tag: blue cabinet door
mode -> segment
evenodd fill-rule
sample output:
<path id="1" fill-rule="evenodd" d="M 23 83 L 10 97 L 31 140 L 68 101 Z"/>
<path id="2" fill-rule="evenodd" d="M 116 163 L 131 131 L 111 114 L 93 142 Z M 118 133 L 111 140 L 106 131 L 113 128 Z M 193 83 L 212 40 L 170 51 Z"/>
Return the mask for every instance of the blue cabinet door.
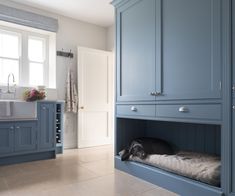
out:
<path id="1" fill-rule="evenodd" d="M 231 149 L 232 154 L 232 159 L 230 171 L 231 173 L 231 190 L 232 194 L 230 195 L 235 195 L 235 109 L 233 109 L 232 114 L 232 140 L 231 138 L 232 146 L 231 144 L 232 150 Z M 232 41 L 233 39 L 232 46 L 232 53 L 233 51 L 232 58 L 232 71 L 233 69 L 232 78 L 232 84 L 234 88 L 235 86 L 235 0 L 232 0 Z M 232 92 L 233 97 L 232 102 L 233 106 L 235 106 L 235 90 L 233 87 L 233 94 Z"/>
<path id="2" fill-rule="evenodd" d="M 37 131 L 36 126 L 36 122 L 18 122 L 16 123 L 15 124 L 15 152 L 20 152 L 36 150 L 36 137 Z"/>
<path id="3" fill-rule="evenodd" d="M 11 123 L 4 123 L 0 122 L 0 156 L 6 154 L 12 153 L 14 149 L 14 125 Z"/>
<path id="4" fill-rule="evenodd" d="M 155 96 L 151 95 L 151 92 L 161 91 L 161 27 L 161 15 L 160 8 L 161 10 L 160 0 L 132 0 L 117 10 L 117 83 L 117 101 L 142 101 L 155 100 Z"/>
<path id="5" fill-rule="evenodd" d="M 232 152 L 232 157 L 231 166 L 230 170 L 232 178 L 231 176 L 231 191 L 233 194 L 234 196 L 235 194 L 235 167 L 234 169 L 235 165 L 235 141 L 234 143 L 235 139 L 235 133 L 234 135 L 235 131 L 235 110 L 233 110 L 232 113 L 232 140 L 231 138 L 232 143 L 231 148 L 232 146 L 231 154 Z M 235 106 L 235 99 L 233 99 L 233 106 Z M 232 76 L 235 77 L 235 75 Z"/>
<path id="6" fill-rule="evenodd" d="M 222 48 L 222 4 L 222 0 L 164 0 L 162 3 L 162 41 L 163 85 L 163 95 L 157 99 L 194 99 L 217 98 L 221 98 L 221 80 Z"/>
<path id="7" fill-rule="evenodd" d="M 53 103 L 38 103 L 38 126 L 39 132 L 38 130 L 39 144 L 39 149 L 48 149 L 55 148 L 55 104 Z"/>

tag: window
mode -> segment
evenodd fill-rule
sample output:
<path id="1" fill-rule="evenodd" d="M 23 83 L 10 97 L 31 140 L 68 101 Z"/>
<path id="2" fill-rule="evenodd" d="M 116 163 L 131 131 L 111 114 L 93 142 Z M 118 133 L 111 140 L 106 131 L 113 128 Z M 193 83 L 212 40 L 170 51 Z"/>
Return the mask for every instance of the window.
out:
<path id="1" fill-rule="evenodd" d="M 18 34 L 11 32 L 4 31 L 0 31 L 0 83 L 3 84 L 7 82 L 7 78 L 9 74 L 10 73 L 12 73 L 16 76 L 15 77 L 16 84 L 19 84 L 19 79 L 20 59 L 20 44 L 21 36 Z"/>
<path id="2" fill-rule="evenodd" d="M 31 87 L 35 87 L 40 85 L 44 85 L 50 88 L 55 88 L 55 76 L 56 72 L 55 67 L 55 33 L 48 32 L 40 30 L 36 30 L 28 27 L 27 26 L 27 30 L 21 28 L 26 28 L 26 27 L 15 28 L 0 26 L 0 85 L 6 85 L 8 76 L 11 73 L 13 73 L 15 77 L 15 81 L 18 86 Z"/>
<path id="3" fill-rule="evenodd" d="M 29 84 L 32 85 L 43 85 L 44 83 L 44 76 L 45 60 L 45 40 L 40 38 L 34 37 L 30 37 L 28 40 L 28 50 L 29 68 Z"/>

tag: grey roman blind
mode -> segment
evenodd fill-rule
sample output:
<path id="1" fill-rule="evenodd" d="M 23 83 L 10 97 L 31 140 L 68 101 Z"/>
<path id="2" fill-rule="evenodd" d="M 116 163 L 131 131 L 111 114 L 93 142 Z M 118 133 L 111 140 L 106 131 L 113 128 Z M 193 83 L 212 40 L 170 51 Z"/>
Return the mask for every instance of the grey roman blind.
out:
<path id="1" fill-rule="evenodd" d="M 58 21 L 57 19 L 45 16 L 22 10 L 10 7 L 0 4 L 0 20 L 13 23 L 31 27 L 45 30 L 53 32 L 57 32 L 58 28 Z"/>

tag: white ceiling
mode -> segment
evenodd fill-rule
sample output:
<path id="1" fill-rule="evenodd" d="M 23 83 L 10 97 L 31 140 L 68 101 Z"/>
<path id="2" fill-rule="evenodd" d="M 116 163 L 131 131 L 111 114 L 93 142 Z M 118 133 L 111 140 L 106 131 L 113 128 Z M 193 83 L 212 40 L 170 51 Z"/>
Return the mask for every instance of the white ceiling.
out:
<path id="1" fill-rule="evenodd" d="M 13 0 L 13 1 L 18 3 L 27 5 L 48 11 L 80 20 L 95 24 L 106 27 L 112 25 L 114 21 L 114 9 L 112 5 L 110 4 L 111 0 Z"/>

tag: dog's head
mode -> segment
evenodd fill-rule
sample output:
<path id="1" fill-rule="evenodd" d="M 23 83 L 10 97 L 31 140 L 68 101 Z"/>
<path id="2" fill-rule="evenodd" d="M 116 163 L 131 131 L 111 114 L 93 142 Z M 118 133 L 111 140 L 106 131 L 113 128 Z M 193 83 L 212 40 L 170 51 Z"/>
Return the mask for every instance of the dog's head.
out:
<path id="1" fill-rule="evenodd" d="M 135 141 L 133 141 L 130 146 L 129 149 L 125 149 L 122 154 L 121 156 L 121 160 L 124 161 L 129 159 L 130 155 L 132 155 L 140 158 L 141 159 L 145 159 L 147 156 L 146 152 L 145 152 L 143 147 L 139 142 Z"/>
<path id="2" fill-rule="evenodd" d="M 141 144 L 137 142 L 133 142 L 133 143 L 130 149 L 130 153 L 131 155 L 139 157 L 141 159 L 145 159 L 147 156 L 146 152 L 145 152 L 143 147 L 142 144 Z"/>

